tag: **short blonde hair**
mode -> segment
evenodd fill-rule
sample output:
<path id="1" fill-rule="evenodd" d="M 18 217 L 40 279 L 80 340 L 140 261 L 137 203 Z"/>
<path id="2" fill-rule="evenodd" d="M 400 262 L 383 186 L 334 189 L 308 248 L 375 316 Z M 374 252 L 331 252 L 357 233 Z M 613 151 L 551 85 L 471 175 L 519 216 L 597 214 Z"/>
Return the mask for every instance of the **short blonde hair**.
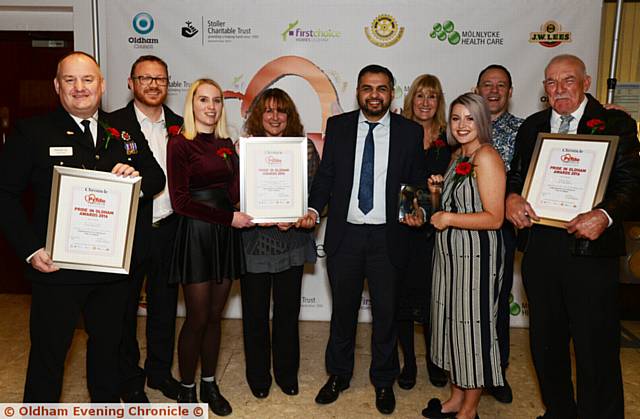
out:
<path id="1" fill-rule="evenodd" d="M 201 85 L 208 84 L 214 86 L 223 96 L 223 91 L 218 83 L 211 79 L 206 78 L 202 78 L 193 82 L 190 87 L 186 96 L 183 115 L 184 115 L 184 122 L 182 130 L 182 134 L 186 139 L 191 140 L 195 138 L 198 133 L 196 127 L 193 109 L 193 102 L 196 91 Z M 226 114 L 223 100 L 221 114 L 215 128 L 215 135 L 219 138 L 229 138 L 227 127 Z"/>
<path id="2" fill-rule="evenodd" d="M 433 91 L 438 97 L 436 112 L 434 116 L 434 126 L 439 130 L 436 132 L 441 132 L 446 128 L 445 105 L 445 100 L 441 84 L 439 80 L 436 76 L 429 74 L 424 74 L 419 76 L 413 81 L 407 94 L 405 97 L 403 109 L 403 116 L 414 121 L 413 101 L 418 92 L 424 89 Z"/>
<path id="3" fill-rule="evenodd" d="M 489 110 L 483 97 L 473 93 L 467 93 L 458 97 L 450 104 L 449 113 L 449 120 L 451 116 L 454 106 L 459 104 L 463 106 L 468 110 L 477 128 L 479 143 L 491 143 L 492 129 L 490 114 Z M 459 144 L 451 132 L 451 123 L 450 119 L 447 128 L 447 138 L 449 145 L 456 146 Z"/>

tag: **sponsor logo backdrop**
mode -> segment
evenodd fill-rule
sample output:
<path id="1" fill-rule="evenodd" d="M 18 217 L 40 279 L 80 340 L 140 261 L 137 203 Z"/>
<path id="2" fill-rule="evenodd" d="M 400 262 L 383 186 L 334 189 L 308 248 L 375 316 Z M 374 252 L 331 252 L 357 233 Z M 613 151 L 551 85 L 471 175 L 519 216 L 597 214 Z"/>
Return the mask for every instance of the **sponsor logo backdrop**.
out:
<path id="1" fill-rule="evenodd" d="M 184 96 L 191 82 L 200 77 L 211 77 L 220 83 L 225 91 L 225 104 L 233 135 L 239 137 L 246 112 L 255 96 L 269 86 L 281 87 L 289 93 L 297 104 L 307 132 L 321 152 L 323 132 L 328 116 L 356 108 L 355 89 L 357 72 L 366 64 L 377 63 L 390 67 L 396 78 L 394 110 L 399 111 L 412 79 L 423 73 L 436 74 L 442 82 L 447 102 L 474 87 L 479 70 L 492 63 L 500 63 L 510 69 L 515 84 L 510 112 L 524 117 L 544 107 L 542 81 L 545 63 L 555 54 L 572 53 L 583 58 L 591 74 L 596 76 L 602 0 L 540 0 L 534 4 L 524 0 L 463 0 L 456 2 L 406 0 L 395 2 L 376 0 L 352 0 L 348 2 L 300 0 L 295 2 L 238 0 L 231 2 L 203 0 L 182 1 L 168 0 L 113 0 L 99 3 L 100 62 L 107 80 L 108 91 L 103 104 L 108 111 L 124 106 L 131 97 L 125 86 L 131 63 L 141 54 L 156 54 L 168 62 L 171 78 L 168 105 L 182 114 Z M 301 320 L 328 320 L 332 311 L 324 257 L 314 266 L 308 266 L 304 276 Z M 512 304 L 512 325 L 527 326 L 527 307 L 517 265 Z M 236 283 L 225 314 L 229 317 L 240 317 L 239 287 Z M 370 303 L 366 290 L 362 300 L 361 321 L 370 321 Z M 316 235 L 321 256 L 324 231 L 323 224 Z"/>

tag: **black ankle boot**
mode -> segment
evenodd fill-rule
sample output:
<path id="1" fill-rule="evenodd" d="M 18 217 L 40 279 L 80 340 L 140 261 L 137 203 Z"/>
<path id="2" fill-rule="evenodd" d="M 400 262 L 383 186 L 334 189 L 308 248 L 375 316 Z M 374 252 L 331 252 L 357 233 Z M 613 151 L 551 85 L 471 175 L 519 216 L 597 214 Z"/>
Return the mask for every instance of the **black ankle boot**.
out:
<path id="1" fill-rule="evenodd" d="M 197 403 L 197 398 L 195 385 L 192 387 L 187 387 L 180 385 L 180 389 L 177 398 L 177 403 Z"/>
<path id="2" fill-rule="evenodd" d="M 220 392 L 220 391 L 215 381 L 211 382 L 201 381 L 200 394 L 201 402 L 208 403 L 209 407 L 213 413 L 219 416 L 226 416 L 232 413 L 232 409 L 229 403 Z"/>

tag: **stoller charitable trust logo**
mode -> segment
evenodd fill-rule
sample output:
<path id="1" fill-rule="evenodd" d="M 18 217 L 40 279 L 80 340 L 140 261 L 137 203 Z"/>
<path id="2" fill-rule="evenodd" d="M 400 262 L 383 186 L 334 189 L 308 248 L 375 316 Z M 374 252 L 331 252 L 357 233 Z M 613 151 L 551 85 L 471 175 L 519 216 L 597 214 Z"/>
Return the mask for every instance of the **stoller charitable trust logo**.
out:
<path id="1" fill-rule="evenodd" d="M 196 35 L 199 31 L 199 29 L 194 26 L 192 21 L 185 21 L 185 26 L 181 27 L 181 35 L 186 38 L 191 38 Z"/>
<path id="2" fill-rule="evenodd" d="M 147 35 L 152 32 L 155 26 L 155 21 L 151 14 L 144 12 L 140 12 L 133 17 L 132 26 L 135 32 L 140 35 Z M 143 49 L 153 49 L 155 44 L 159 43 L 158 38 L 154 38 L 143 36 L 132 36 L 128 38 L 128 42 L 133 45 L 134 48 Z"/>
<path id="3" fill-rule="evenodd" d="M 388 14 L 382 14 L 375 17 L 370 26 L 364 28 L 365 34 L 369 41 L 378 47 L 387 48 L 399 42 L 403 35 L 405 29 L 404 27 L 400 27 L 396 19 L 392 16 Z"/>
<path id="4" fill-rule="evenodd" d="M 537 43 L 544 47 L 551 48 L 555 47 L 563 43 L 572 41 L 572 32 L 563 32 L 560 24 L 555 21 L 550 20 L 541 25 L 539 32 L 531 32 L 529 38 L 529 43 Z"/>
<path id="5" fill-rule="evenodd" d="M 429 35 L 430 38 L 438 40 L 442 42 L 447 41 L 451 45 L 456 45 L 460 44 L 464 45 L 481 46 L 496 45 L 500 46 L 504 45 L 504 39 L 500 31 L 492 30 L 480 30 L 458 29 L 452 20 L 446 20 L 441 23 L 438 22 L 434 24 Z"/>
<path id="6" fill-rule="evenodd" d="M 287 27 L 281 34 L 283 42 L 287 41 L 287 39 L 292 39 L 298 42 L 326 42 L 332 39 L 341 37 L 341 32 L 332 29 L 314 28 L 301 28 L 299 19 L 286 25 Z"/>

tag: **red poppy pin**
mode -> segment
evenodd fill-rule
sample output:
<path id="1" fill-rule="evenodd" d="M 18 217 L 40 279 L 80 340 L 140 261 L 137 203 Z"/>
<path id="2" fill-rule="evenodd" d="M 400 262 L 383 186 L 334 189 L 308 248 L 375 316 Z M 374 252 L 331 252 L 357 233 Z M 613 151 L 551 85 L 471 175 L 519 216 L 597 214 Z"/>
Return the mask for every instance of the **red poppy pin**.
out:
<path id="1" fill-rule="evenodd" d="M 466 178 L 474 175 L 473 165 L 470 161 L 470 158 L 466 156 L 462 156 L 456 160 L 455 171 L 453 180 L 455 184 L 462 182 Z"/>
<path id="2" fill-rule="evenodd" d="M 220 147 L 216 152 L 216 154 L 225 160 L 226 160 L 232 156 L 233 155 L 233 151 L 230 148 L 226 147 Z"/>
<path id="3" fill-rule="evenodd" d="M 172 125 L 167 127 L 167 131 L 170 136 L 175 136 L 179 134 L 180 132 L 180 126 L 178 125 Z"/>
<path id="4" fill-rule="evenodd" d="M 107 149 L 110 141 L 112 138 L 119 139 L 121 138 L 121 132 L 115 128 L 114 128 L 110 126 L 106 123 L 102 121 L 99 120 L 98 123 L 102 126 L 105 131 L 105 149 Z M 127 135 L 130 140 L 129 134 L 123 131 L 123 133 Z"/>
<path id="5" fill-rule="evenodd" d="M 591 129 L 591 134 L 602 133 L 605 129 L 605 122 L 602 120 L 595 118 L 593 118 L 586 122 L 587 127 Z"/>
<path id="6" fill-rule="evenodd" d="M 436 159 L 438 159 L 439 158 L 440 150 L 446 147 L 447 145 L 445 141 L 440 137 L 438 137 L 435 141 L 434 139 L 433 146 L 435 147 L 436 151 Z"/>

